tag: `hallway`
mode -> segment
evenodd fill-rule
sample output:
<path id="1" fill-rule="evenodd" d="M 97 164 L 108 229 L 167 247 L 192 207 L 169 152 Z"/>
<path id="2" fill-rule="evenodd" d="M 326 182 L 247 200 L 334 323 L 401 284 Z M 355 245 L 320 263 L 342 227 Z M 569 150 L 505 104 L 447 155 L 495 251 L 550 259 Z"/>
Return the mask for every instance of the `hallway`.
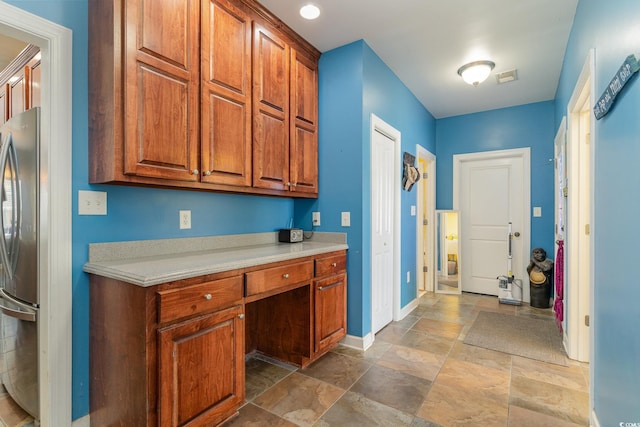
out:
<path id="1" fill-rule="evenodd" d="M 588 365 L 570 360 L 565 367 L 463 344 L 466 334 L 480 311 L 491 311 L 523 316 L 544 317 L 554 315 L 551 309 L 535 309 L 526 304 L 520 307 L 498 304 L 497 298 L 471 294 L 455 295 L 426 294 L 420 300 L 420 305 L 401 322 L 393 322 L 377 334 L 373 346 L 363 353 L 341 345 L 305 370 L 270 363 L 257 357 L 247 361 L 246 382 L 246 404 L 240 411 L 240 416 L 230 422 L 228 426 L 374 426 L 411 426 L 415 427 L 472 425 L 476 426 L 559 427 L 588 425 Z"/>

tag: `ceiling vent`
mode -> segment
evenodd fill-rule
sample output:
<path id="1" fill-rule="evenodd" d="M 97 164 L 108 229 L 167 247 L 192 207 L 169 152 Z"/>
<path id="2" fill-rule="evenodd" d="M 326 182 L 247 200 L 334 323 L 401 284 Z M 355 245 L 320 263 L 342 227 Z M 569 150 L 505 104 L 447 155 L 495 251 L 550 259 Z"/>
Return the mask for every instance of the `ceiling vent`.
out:
<path id="1" fill-rule="evenodd" d="M 499 85 L 500 84 L 511 82 L 517 80 L 517 71 L 518 70 L 514 69 L 512 70 L 501 72 L 496 74 L 496 78 Z"/>

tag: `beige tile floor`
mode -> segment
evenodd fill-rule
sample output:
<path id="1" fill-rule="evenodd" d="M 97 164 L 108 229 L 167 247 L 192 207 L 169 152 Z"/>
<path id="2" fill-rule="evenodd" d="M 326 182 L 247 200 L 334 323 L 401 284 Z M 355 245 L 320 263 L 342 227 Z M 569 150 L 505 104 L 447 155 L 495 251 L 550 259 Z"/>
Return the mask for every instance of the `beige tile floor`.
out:
<path id="1" fill-rule="evenodd" d="M 239 416 L 229 422 L 227 426 L 428 426 L 462 426 L 559 427 L 588 425 L 588 365 L 568 360 L 568 366 L 555 365 L 463 344 L 464 337 L 480 310 L 502 312 L 520 316 L 546 317 L 553 314 L 550 309 L 538 309 L 525 305 L 519 307 L 499 304 L 497 298 L 470 294 L 458 296 L 427 294 L 421 298 L 419 307 L 401 321 L 392 323 L 377 334 L 373 346 L 364 353 L 341 345 L 306 369 L 297 369 L 258 357 L 251 358 L 247 363 L 246 380 L 247 387 L 246 404 L 241 408 Z"/>
<path id="2" fill-rule="evenodd" d="M 377 334 L 373 346 L 364 353 L 341 345 L 304 370 L 255 357 L 248 360 L 246 368 L 246 402 L 239 415 L 224 426 L 391 426 L 431 427 L 436 426 L 458 426 L 561 427 L 588 425 L 588 365 L 570 361 L 566 367 L 550 364 L 464 344 L 463 340 L 479 311 L 496 311 L 522 316 L 552 316 L 552 311 L 532 308 L 527 305 L 518 307 L 498 304 L 497 298 L 467 294 L 459 296 L 427 294 L 420 299 L 420 305 L 402 321 L 392 323 Z M 0 390 L 0 427 L 32 426 L 32 419 L 13 403 L 4 390 Z"/>

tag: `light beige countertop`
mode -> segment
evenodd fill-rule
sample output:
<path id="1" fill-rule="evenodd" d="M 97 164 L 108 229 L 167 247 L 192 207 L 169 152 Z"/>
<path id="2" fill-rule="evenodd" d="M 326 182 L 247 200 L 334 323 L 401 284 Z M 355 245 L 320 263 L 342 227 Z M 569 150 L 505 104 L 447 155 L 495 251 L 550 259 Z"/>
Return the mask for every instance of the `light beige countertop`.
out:
<path id="1" fill-rule="evenodd" d="M 82 267 L 85 272 L 115 279 L 141 286 L 151 286 L 167 282 L 232 270 L 348 249 L 345 233 L 313 233 L 312 238 L 296 243 L 279 243 L 277 232 L 189 238 L 131 241 L 89 244 L 89 261 Z"/>

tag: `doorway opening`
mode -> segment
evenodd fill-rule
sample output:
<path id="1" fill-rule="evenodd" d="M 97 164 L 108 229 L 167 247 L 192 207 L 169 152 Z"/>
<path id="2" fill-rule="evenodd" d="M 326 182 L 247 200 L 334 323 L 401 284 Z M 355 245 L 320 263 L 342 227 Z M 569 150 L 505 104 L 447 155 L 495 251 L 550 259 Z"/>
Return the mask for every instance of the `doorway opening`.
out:
<path id="1" fill-rule="evenodd" d="M 60 426 L 71 425 L 71 326 L 72 322 L 71 235 L 71 215 L 72 197 L 71 165 L 72 57 L 72 34 L 70 30 L 4 2 L 0 2 L 0 34 L 38 46 L 42 53 L 40 146 L 40 198 L 41 214 L 39 220 L 40 234 L 38 238 L 40 313 L 38 331 L 40 391 L 41 426 Z M 52 108 L 54 99 L 56 108 Z"/>
<path id="2" fill-rule="evenodd" d="M 567 184 L 566 211 L 567 219 L 565 234 L 565 278 L 564 282 L 567 296 L 566 319 L 564 342 L 567 353 L 570 358 L 584 362 L 589 362 L 592 355 L 592 337 L 589 325 L 589 317 L 592 311 L 593 279 L 593 246 L 591 224 L 593 213 L 592 197 L 594 184 L 593 180 L 594 122 L 591 118 L 591 98 L 593 93 L 594 53 L 591 49 L 581 72 L 567 107 L 567 158 L 566 162 Z"/>
<path id="3" fill-rule="evenodd" d="M 417 233 L 416 240 L 417 244 L 416 253 L 417 257 L 416 261 L 417 279 L 417 298 L 426 292 L 433 292 L 435 287 L 435 236 L 434 228 L 435 226 L 435 184 L 436 156 L 418 144 L 416 148 L 418 168 L 420 172 L 420 179 L 417 184 L 417 208 L 416 227 Z"/>

